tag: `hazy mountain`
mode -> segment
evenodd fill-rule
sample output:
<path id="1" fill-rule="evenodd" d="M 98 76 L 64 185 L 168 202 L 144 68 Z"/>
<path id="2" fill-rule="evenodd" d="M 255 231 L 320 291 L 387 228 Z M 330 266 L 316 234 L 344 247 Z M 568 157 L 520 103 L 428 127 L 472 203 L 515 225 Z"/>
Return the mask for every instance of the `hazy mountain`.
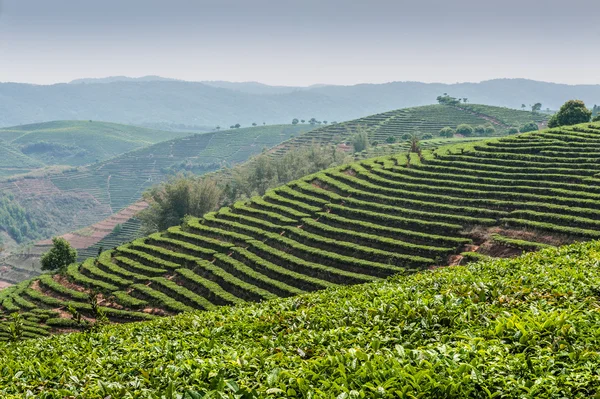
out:
<path id="1" fill-rule="evenodd" d="M 136 77 L 118 76 L 114 76 L 102 78 L 87 78 L 77 79 L 68 83 L 72 84 L 98 84 L 118 82 L 139 82 L 162 81 L 179 81 L 176 79 L 160 77 L 161 76 L 148 75 L 150 76 Z"/>
<path id="2" fill-rule="evenodd" d="M 175 81 L 157 77 L 150 77 L 120 80 L 114 77 L 94 84 L 58 84 L 46 86 L 15 83 L 0 83 L 0 127 L 62 119 L 100 120 L 132 124 L 181 124 L 197 126 L 227 126 L 238 123 L 247 126 L 252 123 L 285 123 L 294 118 L 307 119 L 314 118 L 332 121 L 348 120 L 393 109 L 434 103 L 437 96 L 444 93 L 459 97 L 467 97 L 470 102 L 518 108 L 523 104 L 543 103 L 543 108 L 556 109 L 568 99 L 583 99 L 590 106 L 600 102 L 600 85 L 566 85 L 519 79 L 503 79 L 474 83 L 449 84 L 409 82 L 395 82 L 383 84 L 362 84 L 351 86 L 274 87 L 254 82 L 195 82 Z"/>

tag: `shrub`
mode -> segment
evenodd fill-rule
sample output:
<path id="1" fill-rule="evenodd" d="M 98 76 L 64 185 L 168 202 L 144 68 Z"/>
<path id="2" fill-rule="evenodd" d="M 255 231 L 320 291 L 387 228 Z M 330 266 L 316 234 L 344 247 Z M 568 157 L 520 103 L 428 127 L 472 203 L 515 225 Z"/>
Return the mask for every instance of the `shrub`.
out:
<path id="1" fill-rule="evenodd" d="M 396 140 L 395 136 L 390 136 L 386 139 L 386 143 L 391 144 L 395 143 L 396 141 Z"/>
<path id="2" fill-rule="evenodd" d="M 474 131 L 473 127 L 467 124 L 462 124 L 457 127 L 456 132 L 458 134 L 460 134 L 467 137 L 473 135 Z"/>
<path id="3" fill-rule="evenodd" d="M 516 127 L 511 127 L 510 129 L 509 127 L 508 134 L 518 134 L 520 132 L 518 128 Z"/>
<path id="4" fill-rule="evenodd" d="M 441 137 L 447 138 L 451 138 L 454 136 L 455 130 L 450 127 L 445 127 L 441 129 L 439 133 Z"/>
<path id="5" fill-rule="evenodd" d="M 586 107 L 584 102 L 580 100 L 569 100 L 560 109 L 557 114 L 553 115 L 547 125 L 552 128 L 554 127 L 574 125 L 581 123 L 589 122 L 593 113 Z"/>
<path id="6" fill-rule="evenodd" d="M 538 124 L 534 122 L 530 122 L 525 124 L 521 127 L 520 132 L 524 133 L 527 132 L 535 131 L 539 130 Z"/>
<path id="7" fill-rule="evenodd" d="M 423 141 L 424 140 L 432 139 L 433 137 L 433 135 L 429 133 L 425 134 L 422 137 Z"/>

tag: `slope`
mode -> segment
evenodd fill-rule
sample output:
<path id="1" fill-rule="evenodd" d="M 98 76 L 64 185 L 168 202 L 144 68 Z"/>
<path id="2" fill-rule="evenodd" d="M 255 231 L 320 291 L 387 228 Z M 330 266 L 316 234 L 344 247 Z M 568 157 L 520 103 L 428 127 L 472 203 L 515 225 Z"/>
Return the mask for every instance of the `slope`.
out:
<path id="1" fill-rule="evenodd" d="M 216 170 L 222 167 L 242 162 L 252 156 L 293 136 L 312 129 L 310 125 L 295 126 L 289 125 L 255 127 L 187 136 L 162 142 L 123 154 L 105 161 L 82 167 L 72 168 L 55 173 L 50 172 L 39 177 L 33 176 L 0 180 L 0 190 L 13 195 L 18 204 L 27 209 L 38 226 L 49 226 L 43 237 L 31 236 L 27 239 L 49 238 L 48 234 L 61 234 L 91 225 L 104 219 L 138 201 L 145 189 L 180 171 L 200 174 Z M 141 128 L 141 132 L 149 131 Z"/>
<path id="2" fill-rule="evenodd" d="M 497 260 L 421 273 L 353 287 L 337 287 L 313 294 L 208 312 L 196 312 L 150 322 L 107 327 L 99 332 L 66 335 L 8 345 L 0 344 L 3 372 L 0 376 L 0 392 L 5 399 L 25 397 L 29 393 L 43 397 L 153 397 L 164 393 L 165 397 L 316 398 L 377 398 L 454 397 L 458 398 L 509 397 L 544 398 L 592 398 L 600 393 L 598 342 L 597 287 L 600 283 L 600 271 L 597 266 L 600 245 L 597 241 L 534 253 L 512 260 Z"/>
<path id="3" fill-rule="evenodd" d="M 495 127 L 498 135 L 506 135 L 511 126 L 519 127 L 526 123 L 534 121 L 541 124 L 545 123 L 547 117 L 541 114 L 537 114 L 505 108 L 482 105 L 463 104 L 459 106 L 439 105 L 433 105 L 402 109 L 396 110 L 342 123 L 321 127 L 299 137 L 294 138 L 278 146 L 275 152 L 284 152 L 290 149 L 313 142 L 320 143 L 345 143 L 360 129 L 367 132 L 371 141 L 385 142 L 390 136 L 399 142 L 405 134 L 415 134 L 420 135 L 429 134 L 437 136 L 442 128 L 448 126 L 454 128 L 461 124 L 469 124 L 473 126 L 491 124 Z"/>
<path id="4" fill-rule="evenodd" d="M 6 141 L 26 155 L 42 164 L 49 165 L 64 165 L 79 166 L 99 162 L 136 149 L 175 138 L 189 135 L 189 133 L 154 130 L 134 126 L 92 121 L 54 121 L 43 123 L 0 129 L 0 140 Z M 3 159 L 3 165 L 10 165 Z"/>
<path id="5" fill-rule="evenodd" d="M 455 262 L 457 254 L 483 244 L 489 246 L 488 234 L 498 238 L 496 248 L 519 243 L 530 245 L 600 238 L 600 161 L 600 154 L 595 150 L 600 140 L 600 124 L 586 124 L 576 126 L 446 147 L 430 151 L 377 158 L 327 170 L 270 191 L 264 196 L 207 214 L 202 219 L 190 218 L 181 226 L 134 241 L 68 268 L 63 275 L 43 275 L 0 292 L 0 300 L 5 317 L 20 310 L 35 321 L 26 336 L 36 336 L 64 329 L 84 329 L 103 312 L 112 321 L 140 320 L 187 311 L 289 296 L 340 285 L 376 281 L 389 276 Z M 89 303 L 88 290 L 97 290 L 101 312 Z M 67 306 L 84 316 L 81 321 L 74 320 L 63 312 Z M 532 243 L 522 239 L 526 233 Z"/>

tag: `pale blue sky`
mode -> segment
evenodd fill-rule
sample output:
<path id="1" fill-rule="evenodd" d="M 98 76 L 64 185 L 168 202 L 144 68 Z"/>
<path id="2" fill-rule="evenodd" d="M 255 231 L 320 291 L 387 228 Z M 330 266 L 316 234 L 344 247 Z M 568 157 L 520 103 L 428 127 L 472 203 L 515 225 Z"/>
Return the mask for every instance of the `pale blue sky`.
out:
<path id="1" fill-rule="evenodd" d="M 517 77 L 565 83 L 600 83 L 598 46 L 600 39 L 599 8 L 590 0 L 526 2 L 521 1 L 427 0 L 404 1 L 382 0 L 357 1 L 347 0 L 101 0 L 0 0 L 0 80 L 48 84 L 86 77 L 157 75 L 193 81 L 206 80 L 254 81 L 278 85 L 288 85 L 377 83 L 392 81 L 458 82 Z"/>

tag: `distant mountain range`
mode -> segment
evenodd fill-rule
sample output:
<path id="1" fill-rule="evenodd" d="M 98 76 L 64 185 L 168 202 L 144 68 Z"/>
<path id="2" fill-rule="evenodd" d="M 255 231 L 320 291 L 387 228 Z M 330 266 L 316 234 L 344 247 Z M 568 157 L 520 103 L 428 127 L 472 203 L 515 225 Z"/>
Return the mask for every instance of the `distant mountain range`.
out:
<path id="1" fill-rule="evenodd" d="M 98 79 L 82 79 L 67 83 L 44 86 L 18 83 L 0 83 L 0 127 L 62 119 L 97 120 L 140 125 L 177 124 L 196 126 L 228 126 L 238 123 L 247 126 L 253 123 L 288 123 L 294 118 L 339 121 L 352 119 L 393 109 L 435 103 L 436 96 L 445 93 L 458 97 L 466 97 L 471 102 L 515 108 L 541 102 L 544 108 L 556 109 L 568 99 L 583 99 L 590 106 L 600 103 L 600 85 L 567 85 L 520 79 L 502 79 L 473 83 L 442 84 L 438 83 L 400 82 L 346 86 L 319 85 L 308 87 L 271 86 L 255 82 L 188 82 L 153 76 L 139 78 L 113 77 Z"/>

